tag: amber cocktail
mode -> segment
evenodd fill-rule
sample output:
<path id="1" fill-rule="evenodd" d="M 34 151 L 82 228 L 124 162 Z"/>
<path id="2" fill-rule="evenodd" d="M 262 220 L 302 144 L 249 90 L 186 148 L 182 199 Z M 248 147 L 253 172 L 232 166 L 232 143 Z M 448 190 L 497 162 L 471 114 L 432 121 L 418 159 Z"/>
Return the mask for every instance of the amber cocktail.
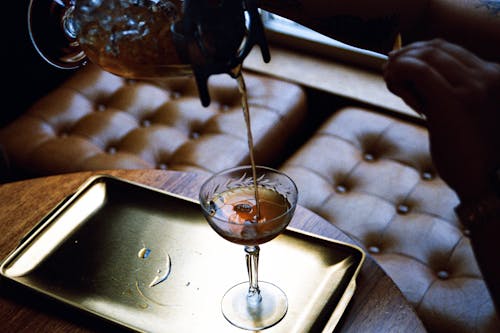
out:
<path id="1" fill-rule="evenodd" d="M 289 223 L 292 217 L 296 206 L 298 195 L 297 188 L 293 181 L 286 175 L 274 169 L 258 166 L 253 171 L 251 166 L 244 166 L 226 170 L 212 176 L 201 186 L 199 198 L 203 213 L 211 227 L 221 236 L 231 242 L 244 245 L 249 281 L 240 283 L 229 289 L 223 297 L 221 307 L 223 314 L 227 320 L 237 327 L 250 330 L 258 330 L 270 327 L 279 322 L 286 314 L 288 307 L 288 302 L 285 293 L 277 286 L 268 282 L 258 281 L 258 275 L 259 245 L 273 239 L 281 233 Z"/>

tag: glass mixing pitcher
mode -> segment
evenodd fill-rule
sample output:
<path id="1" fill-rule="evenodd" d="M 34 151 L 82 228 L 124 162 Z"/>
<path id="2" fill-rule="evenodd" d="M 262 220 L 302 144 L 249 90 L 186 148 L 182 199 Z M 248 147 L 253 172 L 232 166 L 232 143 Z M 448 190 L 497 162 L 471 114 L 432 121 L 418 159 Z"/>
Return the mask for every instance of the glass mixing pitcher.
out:
<path id="1" fill-rule="evenodd" d="M 259 45 L 264 61 L 269 62 L 270 56 L 261 20 L 255 0 L 30 0 L 28 19 L 30 37 L 38 53 L 48 62 L 57 67 L 67 69 L 77 68 L 90 61 L 98 65 L 105 70 L 123 77 L 138 79 L 158 79 L 168 77 L 194 75 L 202 104 L 206 107 L 210 102 L 207 84 L 208 77 L 213 74 L 226 73 L 234 77 L 234 69 L 239 66 L 255 44 Z"/>

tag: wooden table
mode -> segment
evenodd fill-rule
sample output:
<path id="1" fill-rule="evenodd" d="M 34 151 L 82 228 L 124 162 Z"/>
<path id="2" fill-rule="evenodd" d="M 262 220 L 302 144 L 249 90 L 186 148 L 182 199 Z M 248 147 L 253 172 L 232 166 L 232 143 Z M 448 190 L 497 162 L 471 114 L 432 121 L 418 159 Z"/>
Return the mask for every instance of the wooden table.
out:
<path id="1" fill-rule="evenodd" d="M 345 332 L 425 332 L 424 327 L 411 306 L 405 299 L 392 281 L 368 255 L 357 280 L 357 289 L 336 331 Z M 25 234 L 58 203 L 77 189 L 83 182 L 96 173 L 90 172 L 83 172 L 72 174 L 60 175 L 34 179 L 0 185 L 0 258 L 5 258 Z M 48 300 L 24 289 L 14 286 L 6 281 L 0 281 L 0 332 L 108 332 L 120 329 L 102 320 L 91 318 L 66 306 Z M 197 198 L 199 188 L 203 180 L 198 174 L 169 171 L 151 170 L 118 170 L 101 173 L 108 174 L 189 197 Z M 317 234 L 346 242 L 352 243 L 351 239 L 334 226 L 305 208 L 298 207 L 291 226 Z"/>

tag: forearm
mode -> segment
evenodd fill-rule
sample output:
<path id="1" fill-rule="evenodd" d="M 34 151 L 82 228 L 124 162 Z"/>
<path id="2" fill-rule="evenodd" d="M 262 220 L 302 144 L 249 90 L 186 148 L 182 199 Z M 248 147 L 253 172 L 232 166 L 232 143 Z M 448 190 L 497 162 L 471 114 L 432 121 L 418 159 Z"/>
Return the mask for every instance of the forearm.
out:
<path id="1" fill-rule="evenodd" d="M 397 35 L 403 30 L 407 31 L 420 20 L 419 15 L 423 13 L 428 0 L 409 0 L 405 1 L 393 0 L 374 1 L 370 0 L 354 0 L 347 1 L 339 0 L 260 0 L 260 7 L 271 12 L 295 21 L 320 33 L 351 45 L 384 53 L 391 50 Z"/>
<path id="2" fill-rule="evenodd" d="M 495 220 L 492 219 L 477 227 L 472 228 L 470 237 L 475 256 L 496 308 L 498 313 L 500 313 L 500 259 L 500 248 L 498 239 L 500 234 L 500 218 L 496 218 Z"/>
<path id="3" fill-rule="evenodd" d="M 430 0 L 425 25 L 425 35 L 420 37 L 427 39 L 439 37 L 463 46 L 486 60 L 500 62 L 500 0 Z"/>
<path id="4" fill-rule="evenodd" d="M 479 196 L 471 195 L 467 193 L 459 194 L 460 203 L 455 209 L 458 216 L 463 225 L 470 231 L 470 238 L 472 247 L 477 261 L 498 313 L 500 312 L 500 243 L 498 238 L 500 234 L 500 169 L 498 169 L 486 187 L 490 189 Z"/>
<path id="5" fill-rule="evenodd" d="M 351 0 L 347 1 L 337 0 L 260 0 L 260 7 L 274 13 L 298 22 L 323 34 L 352 45 L 384 53 L 390 51 L 397 33 L 401 33 L 405 44 L 419 40 L 432 39 L 438 37 L 460 44 L 486 59 L 495 60 L 500 59 L 500 47 L 492 47 L 500 44 L 500 0 L 409 0 L 405 1 L 391 0 Z"/>

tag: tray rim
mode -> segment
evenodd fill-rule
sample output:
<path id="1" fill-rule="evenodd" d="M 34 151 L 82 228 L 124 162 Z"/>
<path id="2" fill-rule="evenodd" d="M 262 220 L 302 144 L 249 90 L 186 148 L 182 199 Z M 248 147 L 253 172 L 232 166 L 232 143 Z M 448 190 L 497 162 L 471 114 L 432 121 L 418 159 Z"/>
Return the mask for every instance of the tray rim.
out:
<path id="1" fill-rule="evenodd" d="M 0 258 L 0 277 L 8 280 L 28 289 L 59 302 L 70 306 L 78 310 L 91 314 L 109 322 L 117 324 L 130 329 L 137 330 L 124 322 L 120 322 L 112 319 L 97 312 L 82 308 L 70 300 L 52 293 L 48 293 L 42 289 L 24 283 L 17 277 L 10 276 L 5 273 L 5 269 L 8 264 L 14 261 L 33 240 L 48 226 L 73 202 L 96 182 L 109 180 L 121 182 L 132 186 L 136 186 L 146 190 L 152 191 L 198 205 L 200 204 L 199 200 L 145 184 L 120 177 L 104 173 L 90 176 L 75 191 L 64 198 L 58 203 L 46 214 L 23 236 L 20 239 L 17 246 L 4 258 Z M 322 333 L 333 332 L 344 313 L 354 294 L 357 286 L 356 280 L 366 259 L 366 253 L 360 246 L 328 237 L 320 235 L 294 227 L 287 226 L 284 233 L 306 237 L 313 238 L 339 246 L 349 248 L 359 254 L 359 261 L 353 273 L 338 302 L 323 328 Z"/>

